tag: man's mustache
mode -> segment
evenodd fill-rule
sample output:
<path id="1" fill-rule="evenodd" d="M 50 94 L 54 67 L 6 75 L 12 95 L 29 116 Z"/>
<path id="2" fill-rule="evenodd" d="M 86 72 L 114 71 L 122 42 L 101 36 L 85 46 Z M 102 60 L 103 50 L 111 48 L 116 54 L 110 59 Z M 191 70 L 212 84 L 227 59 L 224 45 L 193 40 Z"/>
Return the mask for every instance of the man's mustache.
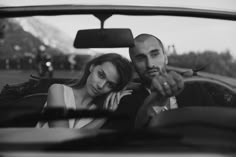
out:
<path id="1" fill-rule="evenodd" d="M 161 72 L 161 69 L 157 67 L 152 67 L 150 68 L 149 68 L 145 71 L 148 72 Z"/>
<path id="2" fill-rule="evenodd" d="M 160 69 L 162 68 L 156 67 L 150 67 L 152 68 L 149 67 L 146 71 L 146 73 L 151 73 L 156 72 L 161 73 L 165 73 L 165 72 L 164 68 Z"/>

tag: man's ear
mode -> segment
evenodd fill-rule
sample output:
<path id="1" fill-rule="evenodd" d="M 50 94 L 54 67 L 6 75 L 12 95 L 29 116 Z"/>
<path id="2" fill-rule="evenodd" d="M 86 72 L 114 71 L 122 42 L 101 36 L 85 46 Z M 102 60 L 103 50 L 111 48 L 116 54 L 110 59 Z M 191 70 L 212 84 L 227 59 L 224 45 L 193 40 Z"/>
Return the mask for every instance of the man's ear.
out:
<path id="1" fill-rule="evenodd" d="M 92 72 L 94 68 L 94 67 L 93 63 L 91 66 L 90 64 L 89 71 Z"/>

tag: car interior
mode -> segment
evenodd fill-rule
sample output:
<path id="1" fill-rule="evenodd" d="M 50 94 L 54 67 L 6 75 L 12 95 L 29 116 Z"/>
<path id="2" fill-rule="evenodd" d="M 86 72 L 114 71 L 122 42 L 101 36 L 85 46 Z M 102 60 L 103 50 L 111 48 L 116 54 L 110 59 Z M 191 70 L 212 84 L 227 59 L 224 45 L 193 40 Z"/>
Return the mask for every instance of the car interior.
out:
<path id="1" fill-rule="evenodd" d="M 116 112 L 104 110 L 67 110 L 63 108 L 57 108 L 50 110 L 42 111 L 47 98 L 47 91 L 51 84 L 58 83 L 67 84 L 74 81 L 73 79 L 63 78 L 41 78 L 32 74 L 29 80 L 18 84 L 8 84 L 4 85 L 0 93 L 0 138 L 8 133 L 12 133 L 10 129 L 34 129 L 29 131 L 30 137 L 34 137 L 37 139 L 35 143 L 25 143 L 21 146 L 10 142 L 5 138 L 9 145 L 4 146 L 4 141 L 0 143 L 0 151 L 9 150 L 23 151 L 25 146 L 34 151 L 40 149 L 40 151 L 74 152 L 78 151 L 85 152 L 119 152 L 121 149 L 124 152 L 174 152 L 196 152 L 200 151 L 209 152 L 224 152 L 226 151 L 235 152 L 236 144 L 234 141 L 236 137 L 235 133 L 236 126 L 235 122 L 236 118 L 236 90 L 235 79 L 230 83 L 223 78 L 219 79 L 216 75 L 206 76 L 203 69 L 184 69 L 168 66 L 167 71 L 173 70 L 183 76 L 185 81 L 185 85 L 184 89 L 176 98 L 179 108 L 166 112 L 159 113 L 154 119 L 149 119 L 148 123 L 132 130 L 124 130 L 106 126 L 98 130 L 76 132 L 74 130 L 66 134 L 64 142 L 62 135 L 63 129 L 58 129 L 58 136 L 53 137 L 53 131 L 57 132 L 55 128 L 47 132 L 43 129 L 36 129 L 35 126 L 39 120 L 47 120 L 78 118 L 107 118 L 112 122 L 117 122 L 121 123 L 125 121 L 128 115 L 116 114 Z M 104 23 L 115 15 L 136 16 L 169 16 L 206 18 L 222 20 L 236 21 L 236 12 L 222 11 L 202 9 L 198 9 L 167 7 L 112 6 L 101 5 L 97 7 L 88 5 L 75 5 L 73 6 L 67 5 L 39 7 L 41 6 L 22 7 L 6 7 L 0 8 L 0 18 L 6 18 L 36 16 L 52 16 L 86 14 L 96 17 L 99 21 L 100 27 L 91 29 L 78 29 L 77 33 L 74 38 L 73 47 L 77 49 L 98 48 L 128 48 L 134 46 L 134 34 L 132 29 L 128 28 L 104 28 Z M 140 79 L 135 72 L 134 77 L 128 88 L 136 88 L 140 83 Z M 45 140 L 37 143 L 42 135 L 47 134 L 53 138 L 53 142 Z M 22 138 L 26 138 L 27 134 L 23 133 Z M 207 142 L 208 137 L 214 140 Z M 142 125 L 136 120 L 137 126 Z M 142 114 L 136 116 L 142 119 Z M 13 130 L 13 134 L 17 136 L 17 133 Z M 145 109 L 145 106 L 141 106 L 140 109 Z"/>

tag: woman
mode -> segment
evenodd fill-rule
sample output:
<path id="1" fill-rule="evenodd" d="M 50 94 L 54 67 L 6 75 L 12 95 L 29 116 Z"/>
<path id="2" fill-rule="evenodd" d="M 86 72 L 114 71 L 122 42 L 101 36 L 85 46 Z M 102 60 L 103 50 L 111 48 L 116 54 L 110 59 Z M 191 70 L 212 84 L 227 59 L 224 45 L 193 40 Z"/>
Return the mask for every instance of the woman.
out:
<path id="1" fill-rule="evenodd" d="M 84 73 L 79 81 L 70 87 L 65 85 L 59 84 L 54 84 L 49 88 L 47 102 L 46 107 L 61 107 L 73 109 L 88 109 L 103 108 L 111 110 L 114 110 L 118 107 L 119 101 L 122 97 L 126 95 L 131 94 L 131 90 L 121 90 L 127 85 L 131 78 L 132 74 L 132 69 L 129 61 L 121 56 L 117 54 L 113 53 L 108 53 L 110 54 L 105 54 L 93 59 L 85 65 Z M 78 128 L 97 128 L 101 127 L 105 123 L 105 119 L 72 119 L 68 120 L 64 120 L 50 121 L 45 124 L 39 123 L 37 127 L 55 127 Z"/>

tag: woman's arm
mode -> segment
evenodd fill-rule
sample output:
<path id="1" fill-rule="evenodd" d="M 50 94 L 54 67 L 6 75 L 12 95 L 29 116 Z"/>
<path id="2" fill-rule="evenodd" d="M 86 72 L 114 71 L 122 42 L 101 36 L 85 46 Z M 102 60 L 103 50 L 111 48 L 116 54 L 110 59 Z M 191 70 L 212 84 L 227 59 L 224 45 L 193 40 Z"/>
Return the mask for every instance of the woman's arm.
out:
<path id="1" fill-rule="evenodd" d="M 64 98 L 64 89 L 63 85 L 59 84 L 54 84 L 52 85 L 51 85 L 48 91 L 47 106 L 47 107 L 51 108 L 58 107 L 66 108 L 66 106 Z M 68 120 L 58 120 L 54 121 L 49 121 L 48 124 L 50 128 L 57 127 L 69 128 L 69 124 Z"/>

